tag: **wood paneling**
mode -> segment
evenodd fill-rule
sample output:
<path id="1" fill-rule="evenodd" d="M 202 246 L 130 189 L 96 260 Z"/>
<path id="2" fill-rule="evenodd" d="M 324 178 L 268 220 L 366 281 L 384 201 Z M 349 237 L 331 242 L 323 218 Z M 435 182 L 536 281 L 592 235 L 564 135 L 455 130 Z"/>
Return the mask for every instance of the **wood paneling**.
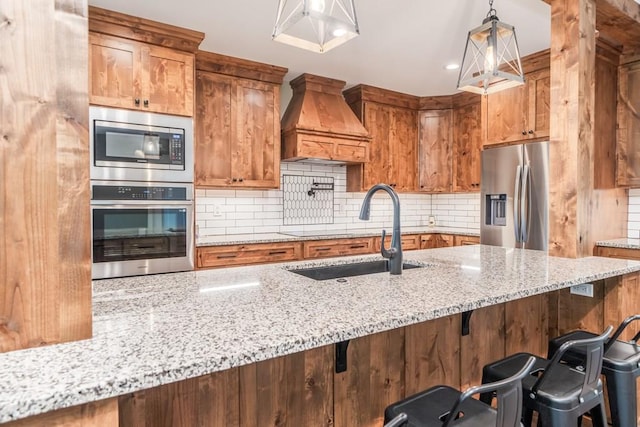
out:
<path id="1" fill-rule="evenodd" d="M 91 337 L 90 231 L 89 226 L 88 134 L 87 59 L 87 6 L 81 0 L 51 1 L 40 0 L 36 2 L 0 2 L 0 16 L 10 17 L 10 25 L 0 26 L 0 51 L 8 53 L 3 56 L 3 84 L 0 89 L 1 128 L 0 135 L 0 174 L 5 195 L 0 200 L 0 278 L 0 351 L 5 351 Z"/>
<path id="2" fill-rule="evenodd" d="M 640 61 L 621 66 L 619 74 L 619 87 L 617 109 L 618 126 L 617 137 L 617 168 L 616 181 L 617 185 L 636 187 L 640 186 Z"/>
<path id="3" fill-rule="evenodd" d="M 271 243 L 239 245 L 209 246 L 196 248 L 197 268 L 204 268 L 223 267 L 252 264 L 291 261 L 302 259 L 302 242 L 283 242 L 281 243 Z"/>
<path id="4" fill-rule="evenodd" d="M 119 427 L 118 420 L 118 400 L 114 399 L 103 400 L 52 412 L 8 423 L 3 425 L 7 427 L 40 427 L 44 426 L 49 427 Z"/>
<path id="5" fill-rule="evenodd" d="M 618 68 L 619 52 L 613 52 L 609 49 L 602 48 L 603 43 L 599 43 L 596 48 L 595 79 L 596 84 L 595 89 L 594 134 L 595 151 L 594 156 L 598 164 L 594 169 L 594 189 L 608 189 L 616 187 L 616 123 Z"/>
<path id="6" fill-rule="evenodd" d="M 124 395 L 119 398 L 119 427 L 184 427 L 199 426 L 220 427 L 234 425 L 239 425 L 239 389 L 238 368 L 164 385 Z"/>
<path id="7" fill-rule="evenodd" d="M 420 111 L 419 117 L 419 190 L 427 192 L 452 192 L 452 152 L 453 148 L 452 129 L 452 109 L 434 110 Z"/>
<path id="8" fill-rule="evenodd" d="M 279 187 L 280 169 L 280 133 L 279 110 L 280 88 L 275 84 L 217 74 L 204 71 L 197 71 L 196 82 L 196 114 L 195 131 L 196 141 L 195 182 L 198 187 L 275 188 Z"/>
<path id="9" fill-rule="evenodd" d="M 547 349 L 549 337 L 548 329 L 548 315 L 549 299 L 547 294 L 543 294 L 517 300 L 511 301 L 505 304 L 505 326 L 506 330 L 505 345 L 505 354 L 508 355 L 518 352 L 528 352 L 543 357 L 547 357 Z"/>
<path id="10" fill-rule="evenodd" d="M 334 375 L 334 394 L 335 404 L 334 408 L 335 422 L 335 427 L 357 427 L 361 426 L 376 427 L 382 425 L 386 406 L 401 399 L 405 396 L 404 380 L 404 361 L 405 357 L 404 342 L 404 329 L 401 328 L 356 339 L 350 341 L 347 354 L 348 366 L 347 371 Z"/>
<path id="11" fill-rule="evenodd" d="M 113 35 L 119 37 L 193 53 L 197 50 L 199 45 L 204 38 L 204 33 L 145 19 L 91 6 L 89 10 L 89 30 L 93 32 Z"/>
<path id="12" fill-rule="evenodd" d="M 482 133 L 481 132 L 481 110 L 480 99 L 476 97 L 476 102 L 458 107 L 454 108 L 453 113 L 453 141 L 452 188 L 454 192 L 472 192 L 480 190 Z"/>
<path id="13" fill-rule="evenodd" d="M 601 333 L 607 325 L 604 325 L 604 308 L 605 286 L 604 281 L 593 282 L 594 288 L 593 287 L 594 297 L 588 297 L 571 294 L 569 289 L 560 290 L 558 294 L 558 329 L 559 335 L 577 329 L 581 329 Z"/>
<path id="14" fill-rule="evenodd" d="M 330 345 L 245 366 L 240 368 L 240 427 L 287 426 L 291 427 L 306 426 L 333 426 L 333 384 L 334 346 Z"/>
<path id="15" fill-rule="evenodd" d="M 487 364 L 505 357 L 505 303 L 474 310 L 470 321 L 470 334 L 460 338 L 461 382 L 461 389 L 465 389 L 471 386 L 481 384 L 482 368 Z"/>
<path id="16" fill-rule="evenodd" d="M 445 384 L 458 389 L 460 382 L 460 346 L 461 316 L 457 314 L 405 327 L 405 352 L 406 356 L 405 369 L 406 396 L 419 392 L 436 385 Z"/>
<path id="17" fill-rule="evenodd" d="M 608 39 L 624 45 L 627 49 L 640 46 L 640 6 L 632 0 L 596 0 L 596 27 L 600 32 L 600 37 Z"/>

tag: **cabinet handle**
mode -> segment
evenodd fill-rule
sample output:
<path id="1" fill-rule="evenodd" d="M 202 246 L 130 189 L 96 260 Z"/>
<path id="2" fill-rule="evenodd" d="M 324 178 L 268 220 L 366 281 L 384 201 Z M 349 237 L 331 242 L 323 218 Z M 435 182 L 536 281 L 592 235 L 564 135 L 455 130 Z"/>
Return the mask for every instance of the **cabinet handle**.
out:
<path id="1" fill-rule="evenodd" d="M 363 244 L 358 244 L 360 245 L 352 245 L 351 244 L 350 249 L 356 249 L 363 248 L 367 247 L 367 246 Z"/>
<path id="2" fill-rule="evenodd" d="M 397 184 L 393 183 L 389 185 L 393 188 L 397 187 L 396 186 L 396 185 Z"/>
<path id="3" fill-rule="evenodd" d="M 146 98 L 143 102 L 145 107 L 148 107 L 149 105 L 149 100 L 147 99 Z"/>
<path id="4" fill-rule="evenodd" d="M 238 180 L 239 182 L 243 182 L 245 180 L 243 178 L 239 178 Z"/>
<path id="5" fill-rule="evenodd" d="M 286 254 L 286 251 L 284 250 L 281 250 L 277 251 L 271 251 L 270 250 L 269 255 L 281 255 Z"/>
<path id="6" fill-rule="evenodd" d="M 533 134 L 535 132 L 533 130 L 529 130 L 528 132 L 529 134 Z"/>
<path id="7" fill-rule="evenodd" d="M 526 130 L 523 130 L 522 133 L 522 135 L 526 135 L 527 134 Z"/>
<path id="8" fill-rule="evenodd" d="M 137 97 L 134 101 L 135 105 L 138 106 L 140 105 L 140 99 L 138 98 Z"/>
<path id="9" fill-rule="evenodd" d="M 237 254 L 227 254 L 223 255 L 217 255 L 218 260 L 219 259 L 223 259 L 236 258 L 237 256 Z"/>
<path id="10" fill-rule="evenodd" d="M 232 178 L 232 182 L 237 182 L 237 179 L 236 178 Z"/>

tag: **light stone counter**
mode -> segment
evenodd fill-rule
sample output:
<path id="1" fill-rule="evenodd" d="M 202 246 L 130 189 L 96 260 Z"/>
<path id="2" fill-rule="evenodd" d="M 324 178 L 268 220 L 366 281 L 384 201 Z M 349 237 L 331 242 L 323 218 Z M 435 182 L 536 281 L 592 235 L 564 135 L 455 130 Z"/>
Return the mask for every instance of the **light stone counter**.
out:
<path id="1" fill-rule="evenodd" d="M 384 273 L 348 278 L 346 284 L 335 280 L 315 281 L 285 270 L 297 266 L 306 266 L 379 259 L 379 255 L 328 259 L 320 261 L 231 268 L 98 281 L 94 281 L 94 339 L 0 354 L 0 423 L 160 385 L 403 326 L 599 279 L 640 271 L 640 262 L 593 257 L 574 260 L 548 257 L 543 252 L 475 245 L 458 247 L 406 252 L 405 261 L 423 264 L 424 268 L 405 270 L 400 277 Z"/>
<path id="2" fill-rule="evenodd" d="M 209 246 L 228 245 L 285 242 L 347 238 L 368 237 L 373 237 L 382 235 L 380 229 L 373 230 L 355 229 L 353 230 L 328 230 L 306 231 L 296 231 L 276 233 L 265 233 L 226 235 L 203 236 L 196 239 L 196 246 L 201 247 Z M 448 227 L 432 227 L 424 226 L 422 227 L 405 227 L 401 229 L 401 234 L 422 234 L 435 233 L 459 235 L 474 236 L 479 237 L 479 231 L 471 229 Z M 390 227 L 387 231 L 391 233 Z"/>
<path id="3" fill-rule="evenodd" d="M 601 241 L 596 242 L 596 246 L 607 247 L 619 248 L 628 249 L 640 249 L 640 239 L 630 238 L 620 238 L 622 239 L 617 239 Z"/>

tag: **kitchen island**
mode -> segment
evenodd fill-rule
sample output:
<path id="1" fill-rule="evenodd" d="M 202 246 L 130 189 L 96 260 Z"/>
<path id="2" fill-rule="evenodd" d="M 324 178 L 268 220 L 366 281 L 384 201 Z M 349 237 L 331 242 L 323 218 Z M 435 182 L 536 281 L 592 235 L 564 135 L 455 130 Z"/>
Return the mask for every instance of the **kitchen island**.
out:
<path id="1" fill-rule="evenodd" d="M 375 255 L 300 262 L 93 281 L 93 339 L 0 354 L 0 422 L 7 422 L 69 407 L 124 395 L 133 396 L 139 391 L 250 365 L 263 361 L 316 349 L 331 348 L 328 354 L 332 355 L 334 344 L 395 330 L 440 319 L 460 318 L 460 314 L 485 307 L 491 308 L 584 283 L 596 283 L 596 299 L 614 295 L 598 288 L 621 286 L 619 276 L 638 276 L 640 262 L 595 257 L 571 259 L 549 257 L 542 252 L 478 245 L 415 251 L 405 254 L 405 261 L 422 265 L 397 276 L 381 273 L 336 280 L 316 281 L 288 271 L 294 268 L 355 262 L 381 258 Z M 137 401 L 120 397 L 120 424 L 127 425 L 126 416 L 134 410 Z M 603 321 L 626 315 L 618 306 L 615 313 L 604 301 Z M 307 388 L 315 387 L 307 368 L 301 364 L 302 376 Z M 339 412 L 324 405 L 326 424 L 333 424 L 332 417 Z M 347 371 L 355 369 L 359 361 L 357 355 L 348 359 Z M 335 370 L 332 362 L 320 376 L 326 379 Z M 337 377 L 326 384 L 340 394 Z M 237 396 L 237 385 L 225 392 Z M 499 325 L 483 325 L 481 329 L 497 329 Z M 586 323 L 576 317 L 571 318 L 582 325 Z"/>

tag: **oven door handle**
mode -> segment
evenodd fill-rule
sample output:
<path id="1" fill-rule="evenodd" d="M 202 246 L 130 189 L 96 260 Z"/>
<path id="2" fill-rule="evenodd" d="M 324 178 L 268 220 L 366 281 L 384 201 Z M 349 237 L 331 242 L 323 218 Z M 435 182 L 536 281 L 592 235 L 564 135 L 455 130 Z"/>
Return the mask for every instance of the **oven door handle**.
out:
<path id="1" fill-rule="evenodd" d="M 112 200 L 91 200 L 90 204 L 93 206 L 106 207 L 104 206 L 121 207 L 131 206 L 140 207 L 144 207 L 173 206 L 193 207 L 192 201 L 178 200 L 120 200 L 116 201 Z"/>

